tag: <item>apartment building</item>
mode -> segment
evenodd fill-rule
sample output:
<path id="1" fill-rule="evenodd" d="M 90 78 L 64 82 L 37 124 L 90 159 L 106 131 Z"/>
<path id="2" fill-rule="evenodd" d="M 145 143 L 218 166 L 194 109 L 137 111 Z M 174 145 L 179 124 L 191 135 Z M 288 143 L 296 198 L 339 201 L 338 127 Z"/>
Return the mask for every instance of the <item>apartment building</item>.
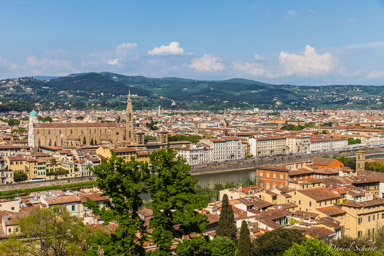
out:
<path id="1" fill-rule="evenodd" d="M 337 150 L 348 148 L 348 139 L 337 138 L 325 137 L 313 136 L 315 137 L 311 137 L 310 151 L 315 152 L 329 151 L 330 149 Z"/>
<path id="2" fill-rule="evenodd" d="M 310 151 L 311 143 L 310 136 L 288 136 L 286 139 L 287 152 L 285 152 L 289 154 L 304 153 Z"/>
<path id="3" fill-rule="evenodd" d="M 219 162 L 244 159 L 245 155 L 245 149 L 240 138 L 236 137 L 222 137 L 218 139 L 206 139 L 200 140 L 200 142 L 209 146 L 212 150 L 212 161 L 215 162 Z"/>
<path id="4" fill-rule="evenodd" d="M 347 212 L 346 216 L 342 223 L 345 229 L 345 234 L 353 238 L 360 238 L 364 236 L 370 237 L 374 235 L 377 230 L 384 227 L 384 200 L 382 197 L 377 199 L 369 200 L 370 201 L 358 202 L 350 200 L 345 202 L 341 205 L 341 209 Z"/>
<path id="5" fill-rule="evenodd" d="M 260 137 L 256 138 L 253 138 L 249 139 L 250 149 L 251 152 L 253 156 L 258 157 L 262 157 L 287 154 L 288 152 L 286 142 L 286 137 Z"/>
<path id="6" fill-rule="evenodd" d="M 186 159 L 187 163 L 190 165 L 194 165 L 201 164 L 210 163 L 213 161 L 212 154 L 212 148 L 209 147 L 202 144 L 191 144 L 187 145 L 183 145 L 177 150 L 177 154 L 182 157 Z"/>

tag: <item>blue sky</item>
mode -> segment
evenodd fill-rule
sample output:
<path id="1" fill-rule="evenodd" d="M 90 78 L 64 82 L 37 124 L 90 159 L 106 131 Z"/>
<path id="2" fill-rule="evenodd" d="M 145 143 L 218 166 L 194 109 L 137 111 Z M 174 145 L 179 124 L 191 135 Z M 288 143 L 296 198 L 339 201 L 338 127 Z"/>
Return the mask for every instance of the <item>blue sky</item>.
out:
<path id="1" fill-rule="evenodd" d="M 309 0 L 293 1 L 287 0 L 243 1 L 209 0 L 179 1 L 156 0 L 148 1 L 48 0 L 1 0 L 0 5 L 0 78 L 36 75 L 66 75 L 71 73 L 108 71 L 129 75 L 142 75 L 152 77 L 164 77 L 171 76 L 200 79 L 224 79 L 238 77 L 273 83 L 307 84 L 312 85 L 337 84 L 365 84 L 384 85 L 384 0 L 328 0 Z"/>

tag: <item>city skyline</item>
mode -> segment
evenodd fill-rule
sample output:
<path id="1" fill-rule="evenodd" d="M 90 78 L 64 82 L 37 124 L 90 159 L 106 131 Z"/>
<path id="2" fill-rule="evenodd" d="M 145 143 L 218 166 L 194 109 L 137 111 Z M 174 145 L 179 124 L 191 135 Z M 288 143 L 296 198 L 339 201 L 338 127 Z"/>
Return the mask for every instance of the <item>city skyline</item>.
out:
<path id="1" fill-rule="evenodd" d="M 133 2 L 116 1 L 112 4 L 102 1 L 61 2 L 37 1 L 3 1 L 0 5 L 3 12 L 0 18 L 4 37 L 0 42 L 0 78 L 45 75 L 59 76 L 74 73 L 107 71 L 130 75 L 142 75 L 150 77 L 167 77 L 172 76 L 197 79 L 218 80 L 238 77 L 278 84 L 285 83 L 309 85 L 348 84 L 383 85 L 384 65 L 381 61 L 384 56 L 384 37 L 378 31 L 383 22 L 384 1 L 361 2 L 357 1 L 244 1 L 237 3 L 230 1 L 159 2 L 155 1 Z"/>

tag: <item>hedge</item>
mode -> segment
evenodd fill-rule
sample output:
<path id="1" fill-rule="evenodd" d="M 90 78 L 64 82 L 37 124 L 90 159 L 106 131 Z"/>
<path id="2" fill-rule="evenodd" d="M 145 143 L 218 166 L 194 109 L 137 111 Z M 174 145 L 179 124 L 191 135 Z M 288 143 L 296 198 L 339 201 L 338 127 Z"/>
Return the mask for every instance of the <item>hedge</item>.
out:
<path id="1" fill-rule="evenodd" d="M 88 181 L 90 182 L 75 183 L 62 185 L 48 186 L 39 187 L 23 189 L 11 190 L 0 192 L 0 196 L 4 196 L 19 195 L 28 194 L 32 192 L 44 191 L 49 190 L 56 190 L 72 188 L 77 188 L 88 187 L 96 185 L 96 181 Z"/>

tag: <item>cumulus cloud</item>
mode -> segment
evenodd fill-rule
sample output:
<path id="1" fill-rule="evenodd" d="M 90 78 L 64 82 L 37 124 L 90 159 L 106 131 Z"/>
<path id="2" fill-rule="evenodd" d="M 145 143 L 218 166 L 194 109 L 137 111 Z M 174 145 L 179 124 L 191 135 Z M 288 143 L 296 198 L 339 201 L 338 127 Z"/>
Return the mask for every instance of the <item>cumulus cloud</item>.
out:
<path id="1" fill-rule="evenodd" d="M 138 46 L 137 43 L 133 43 L 127 42 L 119 45 L 116 49 L 116 54 L 117 58 L 108 59 L 106 58 L 102 58 L 102 62 L 109 65 L 120 65 L 120 62 L 128 58 L 132 51 L 132 49 L 136 48 Z"/>
<path id="2" fill-rule="evenodd" d="M 184 49 L 180 47 L 180 43 L 175 41 L 173 42 L 172 42 L 168 45 L 161 45 L 160 47 L 156 47 L 151 50 L 148 51 L 148 54 L 151 55 L 183 55 L 184 51 Z"/>
<path id="3" fill-rule="evenodd" d="M 18 65 L 10 62 L 0 56 L 0 67 L 4 69 L 10 70 L 14 70 L 18 68 Z"/>
<path id="4" fill-rule="evenodd" d="M 261 56 L 257 54 L 255 54 L 254 57 L 255 60 L 260 61 L 264 60 L 265 59 Z"/>
<path id="5" fill-rule="evenodd" d="M 116 54 L 120 57 L 123 57 L 127 55 L 130 51 L 138 46 L 137 43 L 132 43 L 126 42 L 128 43 L 123 43 L 118 46 L 116 50 Z"/>
<path id="6" fill-rule="evenodd" d="M 373 79 L 384 78 L 384 70 L 375 70 L 371 72 L 367 75 L 367 79 L 371 80 Z"/>
<path id="7" fill-rule="evenodd" d="M 202 57 L 198 58 L 194 58 L 191 60 L 191 64 L 187 66 L 199 72 L 224 71 L 225 67 L 221 60 L 217 57 L 213 56 L 210 54 L 204 54 Z"/>
<path id="8" fill-rule="evenodd" d="M 48 73 L 52 74 L 52 72 L 56 74 L 65 74 L 69 72 L 73 72 L 74 70 L 71 65 L 69 61 L 57 59 L 58 58 L 39 58 L 33 55 L 28 57 L 25 60 L 25 65 L 28 70 L 34 75 L 46 74 Z"/>
<path id="9" fill-rule="evenodd" d="M 285 52 L 281 51 L 279 58 L 279 64 L 282 70 L 282 75 L 290 76 L 293 75 L 303 76 L 318 75 L 323 75 L 329 73 L 333 68 L 337 66 L 337 61 L 331 54 L 327 52 L 323 54 L 318 54 L 313 47 L 307 45 L 302 55 L 292 54 Z"/>
<path id="10" fill-rule="evenodd" d="M 293 17 L 298 15 L 298 13 L 296 11 L 292 10 L 288 10 L 287 14 L 283 17 L 286 18 L 288 18 Z"/>
<path id="11" fill-rule="evenodd" d="M 264 77 L 273 78 L 275 75 L 271 72 L 267 70 L 266 70 L 264 66 L 258 63 L 253 63 L 247 62 L 243 63 L 239 62 L 233 62 L 232 65 L 233 69 L 239 71 L 244 72 L 252 76 L 258 77 L 262 76 Z"/>

